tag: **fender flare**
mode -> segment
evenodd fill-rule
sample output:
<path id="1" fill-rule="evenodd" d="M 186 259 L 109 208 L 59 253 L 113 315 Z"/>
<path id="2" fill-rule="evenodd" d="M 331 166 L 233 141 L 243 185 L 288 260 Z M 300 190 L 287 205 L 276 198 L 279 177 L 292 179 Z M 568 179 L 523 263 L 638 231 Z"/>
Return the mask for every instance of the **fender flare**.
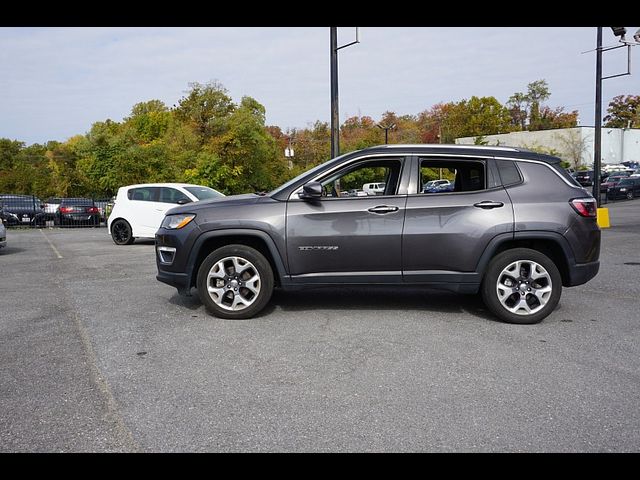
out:
<path id="1" fill-rule="evenodd" d="M 575 257 L 571 248 L 566 238 L 559 233 L 548 231 L 522 231 L 520 232 L 515 232 L 500 234 L 493 238 L 488 244 L 480 258 L 476 267 L 476 272 L 483 276 L 488 264 L 502 244 L 512 241 L 527 240 L 548 240 L 557 244 L 562 250 L 566 259 L 568 267 L 576 264 Z"/>
<path id="2" fill-rule="evenodd" d="M 282 257 L 274 241 L 270 235 L 262 230 L 250 229 L 221 229 L 203 232 L 195 241 L 190 253 L 188 261 L 189 269 L 187 273 L 191 283 L 193 283 L 195 263 L 202 247 L 205 242 L 212 238 L 232 236 L 242 236 L 258 238 L 262 240 L 266 245 L 273 260 L 276 270 L 275 274 L 279 276 L 281 282 L 285 282 L 288 276 Z"/>

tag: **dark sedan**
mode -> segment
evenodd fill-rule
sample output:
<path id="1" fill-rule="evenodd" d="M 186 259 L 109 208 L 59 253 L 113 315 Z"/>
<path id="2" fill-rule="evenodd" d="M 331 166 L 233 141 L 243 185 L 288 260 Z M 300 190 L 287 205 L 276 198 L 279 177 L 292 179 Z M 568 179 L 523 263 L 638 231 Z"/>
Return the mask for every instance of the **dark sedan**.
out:
<path id="1" fill-rule="evenodd" d="M 640 178 L 624 178 L 607 190 L 607 198 L 612 200 L 621 199 L 632 199 L 635 197 L 640 196 Z"/>
<path id="2" fill-rule="evenodd" d="M 579 184 L 584 187 L 591 186 L 593 185 L 594 177 L 594 170 L 589 170 L 587 171 L 579 171 L 575 173 L 574 177 Z"/>
<path id="3" fill-rule="evenodd" d="M 88 226 L 100 226 L 100 213 L 93 200 L 85 198 L 62 198 L 56 213 L 56 223 L 61 226 L 71 225 Z"/>
<path id="4" fill-rule="evenodd" d="M 23 195 L 0 195 L 0 203 L 3 207 L 3 220 L 7 226 L 16 226 L 21 225 L 30 226 L 35 225 L 44 227 L 46 218 L 43 209 L 42 201 L 38 197 Z"/>

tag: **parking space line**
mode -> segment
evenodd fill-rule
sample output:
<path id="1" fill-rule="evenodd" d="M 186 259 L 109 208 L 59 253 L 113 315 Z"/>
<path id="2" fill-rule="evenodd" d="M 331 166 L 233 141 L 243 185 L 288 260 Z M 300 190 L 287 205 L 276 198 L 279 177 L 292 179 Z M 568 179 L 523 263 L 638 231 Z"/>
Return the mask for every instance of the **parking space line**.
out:
<path id="1" fill-rule="evenodd" d="M 49 244 L 56 255 L 58 259 L 62 259 L 63 257 L 51 241 L 46 235 L 43 231 L 44 230 L 39 229 L 40 233 L 42 234 Z"/>

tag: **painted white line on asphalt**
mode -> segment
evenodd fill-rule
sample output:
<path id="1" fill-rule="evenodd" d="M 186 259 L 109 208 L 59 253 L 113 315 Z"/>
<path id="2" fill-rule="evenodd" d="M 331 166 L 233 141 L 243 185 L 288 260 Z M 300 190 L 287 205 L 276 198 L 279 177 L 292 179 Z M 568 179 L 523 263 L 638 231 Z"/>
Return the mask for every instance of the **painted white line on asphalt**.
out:
<path id="1" fill-rule="evenodd" d="M 51 241 L 46 235 L 43 231 L 44 230 L 39 229 L 40 233 L 42 234 L 49 244 L 56 255 L 58 259 L 62 259 L 63 257 Z"/>

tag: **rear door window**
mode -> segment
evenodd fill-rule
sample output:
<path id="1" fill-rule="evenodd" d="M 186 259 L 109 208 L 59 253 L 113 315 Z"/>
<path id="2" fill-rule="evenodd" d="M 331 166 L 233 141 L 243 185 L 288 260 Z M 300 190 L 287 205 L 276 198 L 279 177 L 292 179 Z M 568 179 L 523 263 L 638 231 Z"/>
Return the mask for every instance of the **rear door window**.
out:
<path id="1" fill-rule="evenodd" d="M 487 189 L 487 179 L 486 166 L 485 162 L 478 160 L 462 160 L 439 159 L 436 158 L 432 159 L 420 159 L 420 177 L 418 185 L 423 186 L 419 193 L 435 194 L 479 191 Z M 432 185 L 440 183 L 442 184 L 436 187 L 425 189 L 424 185 L 433 180 Z M 446 180 L 449 182 L 438 182 L 440 180 Z"/>
<path id="2" fill-rule="evenodd" d="M 147 201 L 158 202 L 160 191 L 160 187 L 137 187 L 129 190 L 127 195 L 129 200 L 136 201 Z"/>

